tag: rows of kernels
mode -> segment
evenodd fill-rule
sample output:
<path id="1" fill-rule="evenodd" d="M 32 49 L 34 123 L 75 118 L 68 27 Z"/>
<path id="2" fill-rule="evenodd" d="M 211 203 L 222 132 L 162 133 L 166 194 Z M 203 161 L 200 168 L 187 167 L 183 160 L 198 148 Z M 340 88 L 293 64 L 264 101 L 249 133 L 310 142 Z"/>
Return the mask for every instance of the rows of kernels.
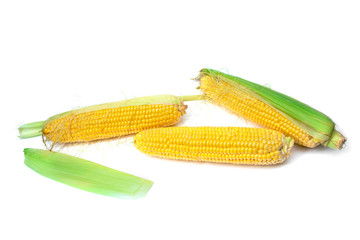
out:
<path id="1" fill-rule="evenodd" d="M 172 125 L 180 121 L 181 113 L 176 105 L 171 105 L 157 104 L 153 105 L 132 106 L 110 109 L 105 109 L 93 112 L 82 113 L 75 115 L 71 115 L 49 122 L 43 132 L 47 138 L 55 142 L 79 142 L 96 140 L 117 137 L 139 132 L 147 129 Z"/>
<path id="2" fill-rule="evenodd" d="M 209 76 L 203 76 L 201 79 L 201 84 L 200 86 L 204 93 L 207 95 L 217 103 L 226 107 L 237 114 L 242 116 L 265 127 L 273 129 L 281 132 L 288 136 L 292 137 L 298 144 L 308 147 L 315 147 L 319 143 L 315 143 L 312 137 L 307 133 L 288 119 L 278 111 L 277 111 L 265 103 L 252 96 L 244 91 L 239 90 L 228 83 L 224 81 L 219 81 Z"/>
<path id="3" fill-rule="evenodd" d="M 153 129 L 138 133 L 134 139 L 135 146 L 141 151 L 147 154 L 154 156 L 176 159 L 212 162 L 240 164 L 265 165 L 280 163 L 285 160 L 281 150 L 283 147 L 283 135 L 276 131 L 268 129 L 254 128 L 224 127 L 170 127 L 172 128 Z"/>

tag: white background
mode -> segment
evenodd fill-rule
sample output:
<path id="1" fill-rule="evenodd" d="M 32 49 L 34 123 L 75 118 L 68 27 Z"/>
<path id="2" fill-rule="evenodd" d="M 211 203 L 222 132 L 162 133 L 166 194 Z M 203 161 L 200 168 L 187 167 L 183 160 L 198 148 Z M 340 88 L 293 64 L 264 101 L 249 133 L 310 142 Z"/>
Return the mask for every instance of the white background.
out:
<path id="1" fill-rule="evenodd" d="M 1 125 L 1 224 L 0 239 L 7 239 L 360 239 L 359 185 L 360 181 L 359 147 L 359 69 L 360 63 L 359 8 L 354 1 L 278 1 L 76 1 L 14 1 L 0 2 L 0 33 Z M 267 167 L 252 167 L 194 163 L 151 158 L 137 151 L 132 144 L 132 137 L 100 143 L 57 149 L 62 152 L 77 156 L 154 181 L 154 185 L 145 198 L 136 200 L 121 200 L 81 191 L 42 177 L 23 165 L 23 147 L 44 148 L 40 138 L 21 140 L 17 138 L 17 127 L 24 123 L 46 119 L 52 115 L 78 107 L 141 96 L 167 93 L 178 95 L 198 94 L 198 83 L 192 80 L 203 67 L 218 69 L 276 89 L 309 104 L 330 116 L 349 139 L 344 150 L 294 148 L 292 156 L 282 165 Z M 180 125 L 252 126 L 251 124 L 209 103 L 190 102 L 186 116 Z"/>

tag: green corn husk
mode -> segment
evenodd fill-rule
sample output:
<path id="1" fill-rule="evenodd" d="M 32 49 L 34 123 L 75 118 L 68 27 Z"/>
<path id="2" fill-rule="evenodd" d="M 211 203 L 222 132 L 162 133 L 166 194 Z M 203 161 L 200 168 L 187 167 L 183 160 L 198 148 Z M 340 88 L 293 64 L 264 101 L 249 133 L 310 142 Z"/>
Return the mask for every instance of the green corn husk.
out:
<path id="1" fill-rule="evenodd" d="M 297 100 L 286 95 L 271 89 L 235 76 L 227 74 L 211 69 L 201 69 L 198 79 L 205 75 L 208 75 L 220 81 L 224 81 L 237 88 L 237 86 L 247 93 L 267 104 L 278 111 L 291 121 L 296 125 L 312 136 L 315 141 L 325 146 L 335 149 L 341 149 L 346 140 L 344 136 L 335 129 L 335 124 L 329 117 L 315 109 Z"/>
<path id="2" fill-rule="evenodd" d="M 148 96 L 135 98 L 114 102 L 95 105 L 90 106 L 77 109 L 58 114 L 51 117 L 44 121 L 33 122 L 22 125 L 18 128 L 19 134 L 19 138 L 23 139 L 35 137 L 43 135 L 43 130 L 49 122 L 71 115 L 76 116 L 74 115 L 85 113 L 93 112 L 106 109 L 113 109 L 123 107 L 144 105 L 161 104 L 178 105 L 182 111 L 186 109 L 186 107 L 182 102 L 187 101 L 198 100 L 202 98 L 202 95 L 177 96 L 169 95 L 156 95 L 152 96 Z"/>
<path id="3" fill-rule="evenodd" d="M 39 149 L 25 148 L 24 151 L 25 159 L 24 164 L 39 174 L 51 179 L 68 185 L 80 189 L 90 192 L 117 198 L 123 198 L 132 199 L 144 197 L 154 183 L 145 179 L 122 172 L 79 158 L 60 153 Z"/>

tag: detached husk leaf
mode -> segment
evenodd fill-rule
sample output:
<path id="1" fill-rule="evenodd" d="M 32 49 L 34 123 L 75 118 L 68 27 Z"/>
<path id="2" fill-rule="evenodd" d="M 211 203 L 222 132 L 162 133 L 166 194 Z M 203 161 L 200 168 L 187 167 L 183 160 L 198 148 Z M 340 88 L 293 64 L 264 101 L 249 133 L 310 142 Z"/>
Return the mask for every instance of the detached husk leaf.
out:
<path id="1" fill-rule="evenodd" d="M 135 176 L 109 168 L 93 162 L 61 153 L 38 149 L 28 148 L 24 148 L 25 161 L 25 165 L 41 175 L 51 179 L 82 190 L 112 197 L 133 199 L 137 198 L 144 197 L 153 184 L 151 181 Z"/>

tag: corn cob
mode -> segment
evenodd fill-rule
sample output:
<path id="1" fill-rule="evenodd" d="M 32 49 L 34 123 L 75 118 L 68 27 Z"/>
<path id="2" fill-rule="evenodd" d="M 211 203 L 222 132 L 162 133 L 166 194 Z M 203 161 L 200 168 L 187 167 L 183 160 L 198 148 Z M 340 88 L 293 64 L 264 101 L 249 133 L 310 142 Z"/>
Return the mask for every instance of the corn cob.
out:
<path id="1" fill-rule="evenodd" d="M 222 73 L 218 71 L 209 69 L 202 69 L 197 79 L 200 80 L 200 89 L 214 102 L 229 109 L 235 113 L 248 119 L 265 127 L 279 131 L 295 140 L 295 143 L 311 148 L 315 147 L 321 144 L 328 147 L 336 149 L 341 149 L 346 139 L 344 136 L 335 129 L 335 124 L 329 117 L 305 104 L 288 96 L 268 88 L 237 77 Z"/>
<path id="2" fill-rule="evenodd" d="M 118 198 L 139 198 L 145 196 L 145 195 L 151 187 L 153 183 L 151 181 L 109 168 L 83 159 L 55 152 L 37 149 L 26 148 L 24 149 L 25 165 L 39 174 L 51 179 L 68 185 L 76 188 L 95 193 Z"/>
<path id="3" fill-rule="evenodd" d="M 111 103 L 96 105 L 75 110 L 56 115 L 44 121 L 26 124 L 19 128 L 20 138 L 27 138 L 42 135 L 48 139 L 55 143 L 66 143 L 83 142 L 111 138 L 132 134 L 144 130 L 152 128 L 168 126 L 176 124 L 184 113 L 187 106 L 182 102 L 196 99 L 200 96 L 188 96 L 178 97 L 170 95 L 159 95 L 155 96 L 137 98 Z"/>
<path id="4" fill-rule="evenodd" d="M 146 130 L 136 134 L 134 138 L 134 143 L 136 148 L 141 151 L 152 156 L 174 159 L 207 162 L 257 165 L 269 165 L 281 163 L 289 157 L 293 141 L 290 137 L 286 137 L 279 132 L 270 129 L 258 128 L 226 127 L 171 127 L 167 128 L 162 128 Z"/>

